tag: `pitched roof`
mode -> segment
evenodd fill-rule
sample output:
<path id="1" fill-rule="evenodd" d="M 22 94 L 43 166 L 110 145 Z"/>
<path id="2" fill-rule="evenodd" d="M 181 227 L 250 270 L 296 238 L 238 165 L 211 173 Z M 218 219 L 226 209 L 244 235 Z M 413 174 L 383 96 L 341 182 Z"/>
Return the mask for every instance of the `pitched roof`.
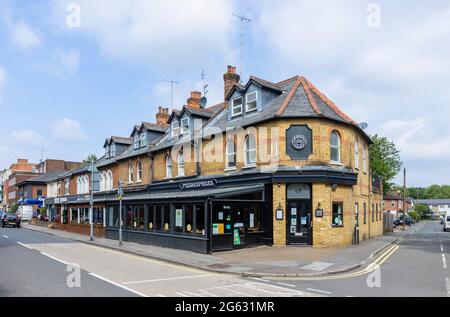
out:
<path id="1" fill-rule="evenodd" d="M 124 137 L 112 136 L 111 139 L 114 143 L 127 145 L 131 145 L 132 143 L 132 139 L 128 137 Z"/>
<path id="2" fill-rule="evenodd" d="M 162 132 L 162 133 L 166 132 L 169 126 L 168 124 L 161 124 L 159 125 L 155 123 L 144 122 L 141 124 L 149 130 L 150 130 L 158 132 Z"/>
<path id="3" fill-rule="evenodd" d="M 46 173 L 45 173 L 21 182 L 16 185 L 29 184 L 45 184 L 50 181 L 55 180 L 61 175 L 67 172 L 65 171 L 54 171 Z"/>

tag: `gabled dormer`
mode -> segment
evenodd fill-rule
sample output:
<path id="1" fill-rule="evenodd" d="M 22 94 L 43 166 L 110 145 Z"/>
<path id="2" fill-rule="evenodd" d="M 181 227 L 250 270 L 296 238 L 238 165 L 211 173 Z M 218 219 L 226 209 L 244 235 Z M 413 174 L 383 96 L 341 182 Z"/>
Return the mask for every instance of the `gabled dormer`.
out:
<path id="1" fill-rule="evenodd" d="M 106 139 L 103 148 L 104 146 L 105 152 L 105 157 L 106 159 L 110 159 L 114 158 L 122 153 L 130 146 L 132 142 L 130 138 L 129 138 L 113 136 L 111 137 Z"/>
<path id="2" fill-rule="evenodd" d="M 156 123 L 142 122 L 141 125 L 136 125 L 133 130 L 130 137 L 131 137 L 132 141 L 133 150 L 140 150 L 146 148 L 154 143 L 166 133 L 168 126 L 166 123 Z M 162 109 L 164 113 L 168 112 L 168 109 L 164 109 L 160 108 L 160 113 Z"/>
<path id="3" fill-rule="evenodd" d="M 272 100 L 283 93 L 282 89 L 276 85 L 267 81 L 251 76 L 249 80 L 245 86 L 238 84 L 234 85 L 228 93 L 226 97 L 226 101 L 228 104 L 228 118 L 231 119 L 241 117 L 262 111 Z"/>

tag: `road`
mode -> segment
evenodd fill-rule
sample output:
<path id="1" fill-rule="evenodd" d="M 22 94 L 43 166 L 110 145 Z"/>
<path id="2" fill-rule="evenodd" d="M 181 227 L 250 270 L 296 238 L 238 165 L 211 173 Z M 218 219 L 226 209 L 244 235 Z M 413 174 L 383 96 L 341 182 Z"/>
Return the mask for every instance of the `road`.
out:
<path id="1" fill-rule="evenodd" d="M 25 229 L 0 228 L 0 296 L 102 296 L 199 297 L 203 296 L 214 297 L 339 296 L 359 297 L 364 296 L 416 296 L 439 297 L 450 296 L 450 276 L 446 261 L 450 259 L 450 233 L 444 233 L 438 222 L 427 222 L 401 241 L 378 256 L 370 266 L 352 272 L 328 277 L 309 279 L 240 278 L 232 275 L 218 274 L 185 267 L 76 242 Z M 66 270 L 71 263 L 81 267 L 80 287 L 69 287 L 66 280 L 71 273 Z"/>

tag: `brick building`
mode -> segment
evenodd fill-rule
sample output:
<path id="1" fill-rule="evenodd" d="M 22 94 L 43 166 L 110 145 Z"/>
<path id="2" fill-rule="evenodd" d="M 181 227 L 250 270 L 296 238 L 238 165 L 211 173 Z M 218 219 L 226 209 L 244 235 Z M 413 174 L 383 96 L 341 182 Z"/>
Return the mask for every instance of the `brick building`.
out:
<path id="1" fill-rule="evenodd" d="M 252 76 L 245 84 L 241 84 L 235 67 L 230 66 L 224 76 L 224 101 L 208 108 L 200 92 L 192 92 L 185 105 L 169 114 L 167 109 L 160 107 L 155 124 L 143 123 L 133 128 L 130 145 L 120 143 L 123 138 L 109 139 L 104 143 L 105 155 L 96 164 L 102 176 L 101 191 L 95 194 L 94 202 L 103 202 L 105 209 L 104 218 L 105 236 L 117 239 L 120 212 L 124 222 L 124 240 L 204 252 L 245 247 L 263 244 L 280 246 L 291 245 L 307 245 L 315 247 L 326 247 L 348 245 L 358 238 L 364 240 L 383 234 L 381 183 L 370 176 L 368 148 L 372 141 L 360 126 L 304 77 L 296 76 L 280 82 L 271 82 Z M 124 185 L 123 209 L 119 211 L 119 203 L 116 192 L 120 180 Z M 69 175 L 65 183 L 72 184 L 74 177 Z M 66 198 L 62 197 L 51 198 L 53 203 Z M 111 144 L 115 150 L 111 156 Z"/>

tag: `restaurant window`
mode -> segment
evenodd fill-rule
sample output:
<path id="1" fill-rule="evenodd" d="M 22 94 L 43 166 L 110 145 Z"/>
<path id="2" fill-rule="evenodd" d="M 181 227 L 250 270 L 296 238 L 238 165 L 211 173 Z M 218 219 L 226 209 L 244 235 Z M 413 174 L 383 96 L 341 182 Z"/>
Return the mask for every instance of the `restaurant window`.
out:
<path id="1" fill-rule="evenodd" d="M 193 233 L 194 227 L 194 205 L 186 205 L 185 208 L 185 232 L 188 233 Z"/>
<path id="2" fill-rule="evenodd" d="M 232 232 L 231 208 L 231 205 L 225 204 L 218 204 L 214 206 L 212 218 L 213 228 L 213 235 L 220 235 L 231 234 Z"/>
<path id="3" fill-rule="evenodd" d="M 94 208 L 93 211 L 93 220 L 94 224 L 104 225 L 103 224 L 103 208 Z"/>
<path id="4" fill-rule="evenodd" d="M 135 210 L 134 215 L 133 228 L 141 230 L 143 230 L 145 225 L 144 220 L 144 206 L 136 206 L 134 212 Z"/>
<path id="5" fill-rule="evenodd" d="M 262 222 L 261 209 L 259 208 L 249 207 L 247 210 L 247 216 L 248 224 L 247 231 L 251 233 L 252 232 L 256 233 L 257 232 L 261 232 L 263 231 L 262 226 Z"/>
<path id="6" fill-rule="evenodd" d="M 182 232 L 183 230 L 183 206 L 181 205 L 176 205 L 175 208 L 175 232 Z"/>
<path id="7" fill-rule="evenodd" d="M 182 150 L 181 150 L 178 155 L 178 177 L 181 177 L 185 175 L 185 160 L 184 155 Z"/>
<path id="8" fill-rule="evenodd" d="M 337 131 L 333 131 L 331 134 L 330 139 L 330 156 L 331 162 L 337 163 L 341 163 L 341 152 L 340 154 L 341 148 L 341 142 L 339 133 Z"/>
<path id="9" fill-rule="evenodd" d="M 245 143 L 245 162 L 247 167 L 255 166 L 256 164 L 256 139 L 254 135 L 250 134 L 246 136 Z"/>
<path id="10" fill-rule="evenodd" d="M 172 159 L 170 155 L 168 154 L 166 157 L 166 178 L 172 178 Z"/>
<path id="11" fill-rule="evenodd" d="M 164 207 L 162 206 L 155 206 L 156 213 L 155 214 L 155 230 L 157 231 L 161 231 L 163 228 L 163 223 L 162 225 L 163 217 L 163 211 Z"/>
<path id="12" fill-rule="evenodd" d="M 332 225 L 335 227 L 342 227 L 343 225 L 343 203 L 337 202 L 333 202 L 332 209 Z"/>
<path id="13" fill-rule="evenodd" d="M 119 214 L 119 206 L 110 206 L 108 209 L 108 224 L 106 224 L 110 227 L 118 228 L 119 226 L 120 215 Z"/>
<path id="14" fill-rule="evenodd" d="M 171 219 L 170 213 L 171 215 L 171 210 L 170 206 L 166 206 L 168 205 L 162 207 L 163 209 L 163 231 L 166 232 L 170 232 L 171 224 L 170 217 Z"/>
<path id="15" fill-rule="evenodd" d="M 72 210 L 71 208 L 71 223 L 78 223 L 78 209 L 73 208 Z"/>
<path id="16" fill-rule="evenodd" d="M 134 218 L 133 207 L 131 206 L 126 206 L 126 221 L 125 223 L 127 228 L 133 228 L 133 222 Z"/>
<path id="17" fill-rule="evenodd" d="M 231 169 L 236 167 L 236 156 L 235 143 L 233 138 L 231 138 L 227 141 L 226 148 L 226 167 L 227 169 Z"/>
<path id="18" fill-rule="evenodd" d="M 155 215 L 154 210 L 155 212 L 155 207 L 151 205 L 147 207 L 148 209 L 148 217 L 147 228 L 149 231 L 153 231 L 155 228 Z"/>
<path id="19" fill-rule="evenodd" d="M 195 233 L 198 234 L 204 235 L 205 233 L 205 221 L 204 206 L 202 205 L 196 205 L 195 208 L 196 213 L 195 214 L 196 224 Z"/>

